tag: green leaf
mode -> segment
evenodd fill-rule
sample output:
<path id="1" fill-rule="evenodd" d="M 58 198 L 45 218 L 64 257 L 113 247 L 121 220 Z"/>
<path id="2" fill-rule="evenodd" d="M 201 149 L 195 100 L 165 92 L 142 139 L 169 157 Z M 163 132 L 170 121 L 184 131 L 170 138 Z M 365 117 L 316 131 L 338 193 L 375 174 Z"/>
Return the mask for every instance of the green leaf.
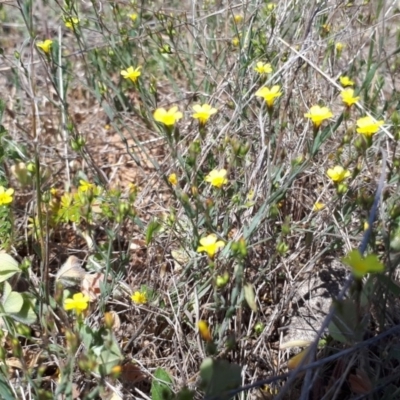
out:
<path id="1" fill-rule="evenodd" d="M 37 318 L 36 314 L 34 310 L 36 300 L 30 295 L 26 293 L 19 293 L 12 290 L 11 285 L 7 282 L 4 283 L 3 297 L 1 303 L 3 309 L 3 313 L 15 320 L 28 325 L 36 322 Z"/>
<path id="2" fill-rule="evenodd" d="M 85 347 L 85 348 L 89 349 L 91 348 L 92 342 L 94 339 L 94 333 L 90 327 L 86 325 L 81 325 L 79 329 L 80 336 Z"/>
<path id="3" fill-rule="evenodd" d="M 246 300 L 247 304 L 248 304 L 252 311 L 257 312 L 258 309 L 257 306 L 255 299 L 255 295 L 253 287 L 250 283 L 248 283 L 244 285 L 244 296 Z"/>
<path id="4" fill-rule="evenodd" d="M 346 343 L 347 344 L 356 342 L 362 340 L 368 321 L 367 319 L 360 321 L 358 320 L 359 310 L 359 306 L 355 300 L 349 298 L 339 301 L 333 301 L 332 306 L 335 310 L 335 312 L 331 322 L 328 327 L 329 333 L 334 339 L 342 343 Z"/>
<path id="5" fill-rule="evenodd" d="M 176 396 L 176 400 L 193 400 L 195 397 L 195 393 L 194 391 L 189 389 L 186 387 L 184 387 L 178 392 Z"/>
<path id="6" fill-rule="evenodd" d="M 21 272 L 17 261 L 11 256 L 6 253 L 0 253 L 0 284 L 16 274 Z"/>
<path id="7" fill-rule="evenodd" d="M 8 314 L 17 313 L 21 310 L 23 306 L 24 300 L 21 294 L 17 292 L 13 292 L 11 286 L 8 282 L 4 282 L 4 288 L 2 301 L 2 305 L 5 313 Z"/>
<path id="8" fill-rule="evenodd" d="M 158 367 L 154 374 L 155 379 L 152 382 L 151 390 L 151 394 L 152 400 L 162 400 L 173 399 L 174 394 L 170 386 L 173 382 L 171 377 L 166 370 Z"/>
<path id="9" fill-rule="evenodd" d="M 355 249 L 348 253 L 347 256 L 342 259 L 342 262 L 346 264 L 350 267 L 355 278 L 361 279 L 368 273 L 378 273 L 384 271 L 384 265 L 379 261 L 377 255 L 371 254 L 363 258 L 360 253 L 359 250 Z"/>
<path id="10" fill-rule="evenodd" d="M 161 226 L 161 224 L 156 220 L 154 219 L 150 221 L 146 231 L 146 245 L 150 245 L 149 244 L 152 240 L 155 233 L 160 230 Z"/>
<path id="11" fill-rule="evenodd" d="M 121 363 L 123 358 L 119 347 L 113 334 L 103 327 L 96 331 L 86 326 L 80 326 L 79 332 L 86 350 L 91 357 L 95 358 L 96 364 L 95 368 L 93 370 L 94 372 L 103 376 L 110 374 L 112 370 L 112 368 Z"/>
<path id="12" fill-rule="evenodd" d="M 0 374 L 0 388 L 1 398 L 5 400 L 15 400 L 15 398 L 14 394 L 11 390 L 9 384 L 2 374 Z"/>
<path id="13" fill-rule="evenodd" d="M 113 368 L 121 362 L 123 358 L 120 350 L 117 343 L 116 343 L 115 339 L 111 339 L 111 346 L 102 346 L 102 349 L 99 355 L 97 360 L 99 369 L 101 374 L 106 375 L 110 374 Z"/>
<path id="14" fill-rule="evenodd" d="M 23 305 L 20 311 L 16 313 L 11 314 L 11 317 L 16 320 L 20 322 L 25 324 L 30 325 L 36 322 L 37 318 L 37 316 L 34 310 L 35 304 L 35 300 L 30 297 L 31 296 L 25 293 L 24 293 L 22 294 L 23 300 Z"/>
<path id="15" fill-rule="evenodd" d="M 241 367 L 236 364 L 232 364 L 225 360 L 214 360 L 211 358 L 206 358 L 202 363 L 200 367 L 200 374 L 202 381 L 202 387 L 205 391 L 205 396 L 217 396 L 224 400 L 223 394 L 228 391 L 236 388 L 241 385 Z"/>

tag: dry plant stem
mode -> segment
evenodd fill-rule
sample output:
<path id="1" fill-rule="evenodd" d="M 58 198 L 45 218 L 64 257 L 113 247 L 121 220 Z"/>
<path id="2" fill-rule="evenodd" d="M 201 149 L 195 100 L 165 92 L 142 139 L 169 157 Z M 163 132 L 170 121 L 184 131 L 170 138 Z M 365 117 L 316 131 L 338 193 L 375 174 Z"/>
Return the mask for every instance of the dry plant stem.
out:
<path id="1" fill-rule="evenodd" d="M 44 240 L 44 224 L 42 210 L 41 178 L 40 161 L 40 145 L 39 134 L 37 130 L 37 121 L 39 116 L 39 112 L 35 100 L 35 90 L 31 79 L 31 91 L 30 95 L 32 104 L 32 115 L 33 121 L 32 125 L 34 141 L 35 177 L 37 211 L 39 228 L 39 237 L 41 252 L 41 268 L 40 268 L 42 280 L 42 288 L 44 291 L 45 304 L 49 304 L 49 289 L 48 250 L 48 237 Z M 44 303 L 40 301 L 40 315 L 43 316 L 43 307 Z M 31 57 L 33 57 L 33 43 L 31 46 Z M 34 69 L 32 69 L 32 75 L 34 75 Z M 40 290 L 41 296 L 43 296 L 43 292 Z"/>
<path id="2" fill-rule="evenodd" d="M 127 350 L 131 345 L 141 334 L 144 331 L 145 327 L 152 316 L 152 314 L 148 313 L 140 325 L 130 339 L 126 344 L 123 349 L 124 352 L 128 351 Z"/>
<path id="3" fill-rule="evenodd" d="M 59 86 L 59 90 L 61 113 L 61 121 L 62 125 L 61 128 L 62 132 L 62 136 L 64 143 L 64 154 L 65 162 L 66 180 L 66 184 L 65 191 L 68 192 L 70 188 L 70 172 L 68 158 L 68 140 L 66 128 L 66 116 L 65 103 L 63 82 L 62 59 L 62 33 L 61 26 L 59 26 L 58 38 L 59 42 L 58 62 Z"/>

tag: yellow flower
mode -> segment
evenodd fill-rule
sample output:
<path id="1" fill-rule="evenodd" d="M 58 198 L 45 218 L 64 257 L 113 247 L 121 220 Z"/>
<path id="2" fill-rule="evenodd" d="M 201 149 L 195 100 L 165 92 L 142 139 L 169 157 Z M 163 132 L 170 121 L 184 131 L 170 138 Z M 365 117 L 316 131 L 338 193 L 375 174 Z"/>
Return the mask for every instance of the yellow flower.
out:
<path id="1" fill-rule="evenodd" d="M 371 254 L 364 257 L 361 255 L 358 249 L 354 249 L 345 257 L 341 260 L 350 267 L 355 278 L 359 279 L 363 278 L 366 274 L 371 273 L 378 273 L 383 272 L 385 268 L 383 264 L 378 259 L 377 255 Z"/>
<path id="2" fill-rule="evenodd" d="M 132 21 L 136 21 L 138 17 L 138 14 L 134 13 L 130 13 L 132 14 L 128 14 L 128 16 Z"/>
<path id="3" fill-rule="evenodd" d="M 255 71 L 261 75 L 268 74 L 272 72 L 273 71 L 271 65 L 272 64 L 266 63 L 265 64 L 261 61 L 257 63 L 255 68 L 254 69 Z"/>
<path id="4" fill-rule="evenodd" d="M 212 337 L 208 326 L 207 322 L 203 320 L 200 320 L 197 325 L 198 325 L 199 333 L 203 340 L 208 341 L 212 341 Z"/>
<path id="5" fill-rule="evenodd" d="M 65 16 L 63 17 L 65 26 L 66 27 L 69 29 L 74 29 L 74 25 L 75 26 L 79 24 L 79 19 L 75 17 L 65 17 Z"/>
<path id="6" fill-rule="evenodd" d="M 330 32 L 331 28 L 329 24 L 323 24 L 322 27 L 323 33 L 326 34 Z"/>
<path id="7" fill-rule="evenodd" d="M 129 194 L 130 193 L 137 193 L 138 189 L 137 185 L 131 182 L 128 185 Z"/>
<path id="8" fill-rule="evenodd" d="M 267 9 L 270 11 L 272 11 L 276 8 L 276 4 L 272 3 L 271 3 L 267 5 Z"/>
<path id="9" fill-rule="evenodd" d="M 265 397 L 263 394 L 263 397 L 270 398 L 275 396 L 278 395 L 279 391 L 280 390 L 276 387 L 266 384 L 260 388 L 262 392 L 266 394 Z"/>
<path id="10" fill-rule="evenodd" d="M 219 249 L 224 247 L 225 243 L 220 240 L 216 240 L 218 239 L 216 234 L 209 234 L 209 235 L 201 239 L 200 240 L 200 245 L 197 249 L 197 252 L 206 252 L 210 258 L 213 258 Z"/>
<path id="11" fill-rule="evenodd" d="M 80 180 L 79 183 L 80 184 L 78 189 L 80 193 L 81 192 L 84 193 L 89 191 L 93 191 L 95 189 L 95 185 L 84 180 Z"/>
<path id="12" fill-rule="evenodd" d="M 136 304 L 146 304 L 147 302 L 147 296 L 145 292 L 136 291 L 131 297 L 131 300 Z"/>
<path id="13" fill-rule="evenodd" d="M 13 197 L 14 189 L 10 188 L 6 190 L 5 189 L 3 186 L 0 186 L 0 205 L 4 205 L 9 204 L 13 201 Z"/>
<path id="14" fill-rule="evenodd" d="M 238 14 L 237 14 L 233 16 L 234 22 L 237 24 L 241 23 L 243 21 L 244 17 L 242 15 Z"/>
<path id="15" fill-rule="evenodd" d="M 240 38 L 236 36 L 232 39 L 232 45 L 236 47 L 238 47 L 240 43 Z"/>
<path id="16" fill-rule="evenodd" d="M 350 78 L 346 76 L 341 76 L 339 79 L 342 86 L 345 87 L 350 86 L 354 86 L 354 82 L 350 80 Z"/>
<path id="17" fill-rule="evenodd" d="M 200 124 L 204 124 L 207 122 L 211 115 L 215 114 L 218 110 L 216 108 L 212 108 L 209 104 L 198 105 L 198 104 L 193 106 L 193 110 L 196 112 L 192 115 L 194 118 L 199 120 Z"/>
<path id="18" fill-rule="evenodd" d="M 335 45 L 335 48 L 337 52 L 341 52 L 343 49 L 345 45 L 343 43 L 339 42 L 338 41 Z"/>
<path id="19" fill-rule="evenodd" d="M 327 175 L 333 182 L 338 183 L 342 182 L 345 179 L 351 175 L 350 171 L 349 170 L 345 170 L 342 166 L 336 166 L 332 169 L 328 169 L 327 171 Z"/>
<path id="20" fill-rule="evenodd" d="M 357 120 L 357 132 L 367 137 L 370 137 L 378 131 L 380 127 L 384 124 L 384 120 L 377 121 L 372 118 L 373 117 L 367 116 L 361 118 Z"/>
<path id="21" fill-rule="evenodd" d="M 207 182 L 211 183 L 211 185 L 215 187 L 220 188 L 225 184 L 228 183 L 228 179 L 226 178 L 227 172 L 225 169 L 218 170 L 214 169 L 203 179 Z"/>
<path id="22" fill-rule="evenodd" d="M 280 92 L 280 87 L 279 85 L 275 85 L 270 89 L 266 87 L 261 88 L 254 94 L 258 97 L 260 97 L 264 99 L 267 104 L 268 107 L 272 107 L 276 98 L 279 98 L 282 94 L 282 92 Z"/>
<path id="23" fill-rule="evenodd" d="M 125 79 L 129 79 L 134 83 L 136 82 L 141 74 L 140 70 L 141 68 L 140 66 L 135 69 L 131 66 L 126 70 L 121 70 L 121 74 Z"/>
<path id="24" fill-rule="evenodd" d="M 46 41 L 40 41 L 36 43 L 36 46 L 41 49 L 44 53 L 48 54 L 50 51 L 53 41 L 49 39 L 44 40 Z"/>
<path id="25" fill-rule="evenodd" d="M 155 121 L 162 123 L 167 126 L 173 126 L 177 121 L 183 117 L 183 114 L 179 111 L 177 106 L 174 106 L 167 111 L 167 110 L 163 108 L 157 108 L 153 114 Z"/>
<path id="26" fill-rule="evenodd" d="M 354 104 L 358 101 L 360 97 L 358 96 L 354 97 L 354 90 L 351 88 L 347 88 L 341 92 L 342 101 L 349 107 Z"/>
<path id="27" fill-rule="evenodd" d="M 168 179 L 169 183 L 173 186 L 176 186 L 178 182 L 177 175 L 174 173 L 173 173 L 169 175 Z"/>
<path id="28" fill-rule="evenodd" d="M 318 128 L 324 120 L 331 118 L 333 115 L 331 111 L 326 107 L 321 107 L 317 105 L 311 107 L 309 113 L 304 114 L 304 116 L 312 120 L 313 123 L 316 128 Z"/>
<path id="29" fill-rule="evenodd" d="M 68 311 L 69 310 L 74 310 L 78 316 L 79 315 L 80 315 L 83 311 L 87 309 L 89 301 L 89 297 L 85 295 L 82 294 L 84 293 L 77 293 L 75 294 L 74 294 L 72 299 L 66 299 L 64 302 L 64 309 Z"/>
<path id="30" fill-rule="evenodd" d="M 319 211 L 325 208 L 325 204 L 320 202 L 315 202 L 313 207 L 313 211 Z"/>

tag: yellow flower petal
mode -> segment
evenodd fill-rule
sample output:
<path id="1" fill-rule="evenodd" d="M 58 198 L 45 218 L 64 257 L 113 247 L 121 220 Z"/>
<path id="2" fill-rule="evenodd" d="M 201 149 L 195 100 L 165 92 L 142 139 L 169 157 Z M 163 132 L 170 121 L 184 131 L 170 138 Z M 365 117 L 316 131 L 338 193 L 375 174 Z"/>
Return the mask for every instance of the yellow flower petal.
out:
<path id="1" fill-rule="evenodd" d="M 319 105 L 315 105 L 310 108 L 309 113 L 304 114 L 305 117 L 309 118 L 313 122 L 314 126 L 318 128 L 324 120 L 331 118 L 333 115 L 331 111 L 326 107 L 320 107 Z"/>
<path id="2" fill-rule="evenodd" d="M 173 186 L 176 186 L 178 182 L 177 175 L 174 173 L 173 173 L 169 175 L 168 179 L 169 183 Z"/>
<path id="3" fill-rule="evenodd" d="M 342 86 L 345 87 L 350 86 L 354 86 L 354 82 L 352 80 L 351 81 L 349 77 L 345 76 L 341 76 L 339 79 Z"/>
<path id="4" fill-rule="evenodd" d="M 44 40 L 46 41 L 40 41 L 36 43 L 36 46 L 41 49 L 44 53 L 48 54 L 50 51 L 51 47 L 53 43 L 53 41 L 49 39 Z"/>
<path id="5" fill-rule="evenodd" d="M 203 320 L 200 320 L 198 323 L 198 327 L 200 335 L 204 341 L 212 341 L 212 337 L 208 326 L 207 322 Z"/>
<path id="6" fill-rule="evenodd" d="M 328 169 L 327 171 L 327 175 L 333 182 L 338 183 L 342 182 L 345 179 L 351 175 L 350 171 L 349 170 L 345 170 L 342 166 L 336 166 L 332 169 Z"/>
<path id="7" fill-rule="evenodd" d="M 131 300 L 136 304 L 146 304 L 147 302 L 147 296 L 145 292 L 136 291 L 131 297 Z"/>
<path id="8" fill-rule="evenodd" d="M 228 179 L 226 178 L 227 172 L 224 168 L 220 170 L 212 170 L 204 179 L 206 182 L 211 183 L 212 186 L 219 188 L 228 183 Z"/>
<path id="9" fill-rule="evenodd" d="M 357 102 L 360 98 L 359 96 L 354 97 L 354 90 L 351 88 L 347 88 L 341 92 L 342 101 L 349 107 Z"/>
<path id="10" fill-rule="evenodd" d="M 198 104 L 193 106 L 193 110 L 196 112 L 192 115 L 194 118 L 199 120 L 200 124 L 205 124 L 211 116 L 217 112 L 217 108 L 212 108 L 210 104 L 206 104 L 200 105 Z"/>
<path id="11" fill-rule="evenodd" d="M 217 235 L 215 234 L 209 234 L 209 235 L 201 239 L 200 240 L 200 245 L 202 245 L 197 248 L 197 252 L 206 252 L 210 258 L 213 258 L 217 251 L 225 246 L 225 243 L 222 241 L 218 241 Z"/>
<path id="12" fill-rule="evenodd" d="M 0 206 L 2 205 L 6 205 L 10 204 L 13 200 L 14 189 L 12 188 L 8 188 L 7 190 L 2 186 L 0 186 Z"/>
<path id="13" fill-rule="evenodd" d="M 161 108 L 156 109 L 153 114 L 155 121 L 162 123 L 167 126 L 173 126 L 177 121 L 183 117 L 183 114 L 179 111 L 177 106 L 174 106 L 168 110 Z"/>
<path id="14" fill-rule="evenodd" d="M 255 94 L 255 96 L 263 98 L 267 104 L 268 107 L 272 107 L 274 103 L 276 98 L 278 98 L 283 94 L 280 90 L 280 86 L 278 85 L 274 85 L 273 87 L 269 89 L 270 88 L 264 87 L 259 89 Z"/>
<path id="15" fill-rule="evenodd" d="M 78 316 L 82 311 L 87 310 L 89 301 L 90 300 L 88 296 L 84 295 L 82 294 L 84 293 L 77 293 L 75 294 L 74 294 L 72 299 L 70 298 L 65 300 L 64 303 L 64 309 L 68 311 L 69 310 L 74 310 Z"/>
<path id="16" fill-rule="evenodd" d="M 129 79 L 130 80 L 134 83 L 137 81 L 141 74 L 140 70 L 141 68 L 141 66 L 138 67 L 134 69 L 132 66 L 131 66 L 126 69 L 127 70 L 123 70 L 122 69 L 121 74 L 125 79 Z"/>
<path id="17" fill-rule="evenodd" d="M 357 120 L 357 132 L 367 137 L 370 137 L 375 134 L 384 123 L 384 121 L 383 120 L 377 121 L 371 117 L 370 116 L 366 116 L 361 118 Z"/>

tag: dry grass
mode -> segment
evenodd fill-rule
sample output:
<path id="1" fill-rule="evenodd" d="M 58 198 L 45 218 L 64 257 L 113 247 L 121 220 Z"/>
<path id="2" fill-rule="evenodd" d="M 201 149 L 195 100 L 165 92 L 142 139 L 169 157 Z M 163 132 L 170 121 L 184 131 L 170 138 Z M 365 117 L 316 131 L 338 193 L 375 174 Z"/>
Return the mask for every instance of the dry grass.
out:
<path id="1" fill-rule="evenodd" d="M 199 368 L 207 356 L 242 366 L 241 385 L 270 386 L 242 391 L 241 397 L 297 399 L 400 399 L 400 377 L 397 332 L 389 330 L 399 324 L 396 245 L 398 229 L 399 122 L 396 115 L 399 105 L 398 10 L 396 1 L 315 2 L 232 2 L 226 1 L 149 3 L 36 1 L 30 10 L 28 0 L 1 4 L 0 83 L 4 105 L 0 184 L 15 188 L 14 202 L 0 213 L 0 237 L 4 251 L 29 266 L 20 278 L 27 284 L 20 289 L 16 278 L 12 290 L 35 295 L 37 320 L 26 328 L 8 316 L 4 325 L 1 383 L 18 398 L 122 398 L 161 399 L 153 393 L 159 367 L 170 374 L 174 394 L 186 387 L 193 390 L 192 399 L 219 394 L 201 386 Z M 315 341 L 333 302 L 349 279 L 341 258 L 361 243 L 381 171 L 386 169 L 385 185 L 368 249 L 385 263 L 386 273 L 355 282 L 334 305 L 337 329 L 327 328 L 316 355 L 317 366 L 307 374 L 288 374 L 288 360 L 304 346 L 295 341 Z M 79 279 L 102 275 L 102 285 L 91 284 L 94 296 L 82 320 L 64 309 L 64 300 L 84 288 L 81 280 L 63 289 L 54 282 L 59 269 L 77 256 L 73 271 L 82 271 Z M 122 370 L 102 371 L 85 339 L 107 331 L 112 336 L 102 344 L 108 352 L 113 342 L 120 350 L 118 363 Z M 184 115 L 173 136 L 153 120 L 154 109 L 176 105 Z M 367 147 L 356 132 L 356 119 L 368 114 L 386 122 Z M 340 96 L 339 76 L 351 76 L 361 100 L 346 112 Z M 315 103 L 329 107 L 334 116 L 315 133 L 304 115 Z M 213 261 L 197 251 L 200 238 L 215 232 L 226 244 Z M 193 104 L 209 103 L 219 109 L 203 130 L 191 116 Z M 74 193 L 82 197 L 76 220 L 59 217 L 64 193 Z M 283 94 L 270 111 L 254 94 L 261 86 L 280 85 Z M 325 173 L 337 164 L 352 171 L 343 194 Z M 220 191 L 203 181 L 211 169 L 226 168 L 230 182 Z M 30 179 L 24 186 L 12 170 L 19 161 L 31 166 Z M 121 78 L 120 70 L 142 65 L 140 80 L 135 84 Z M 262 78 L 253 69 L 258 61 L 271 63 L 274 72 Z M 198 321 L 207 321 L 212 333 L 212 343 L 199 336 Z M 39 51 L 34 43 L 49 38 L 55 40 L 50 54 Z M 97 195 L 81 194 L 82 179 L 102 189 Z M 129 297 L 136 291 L 147 292 L 147 303 L 138 306 Z M 62 17 L 80 17 L 74 29 L 65 28 Z M 244 288 L 251 287 L 256 296 L 252 310 L 249 296 Z M 247 251 L 244 256 L 234 248 L 242 239 Z M 176 187 L 167 180 L 175 172 L 180 180 Z M 229 275 L 226 285 L 215 284 L 224 273 Z M 314 209 L 316 201 L 326 205 L 320 212 Z M 32 219 L 42 227 L 34 233 Z M 107 326 L 107 311 L 115 319 Z M 132 21 L 129 12 L 139 15 Z"/>

